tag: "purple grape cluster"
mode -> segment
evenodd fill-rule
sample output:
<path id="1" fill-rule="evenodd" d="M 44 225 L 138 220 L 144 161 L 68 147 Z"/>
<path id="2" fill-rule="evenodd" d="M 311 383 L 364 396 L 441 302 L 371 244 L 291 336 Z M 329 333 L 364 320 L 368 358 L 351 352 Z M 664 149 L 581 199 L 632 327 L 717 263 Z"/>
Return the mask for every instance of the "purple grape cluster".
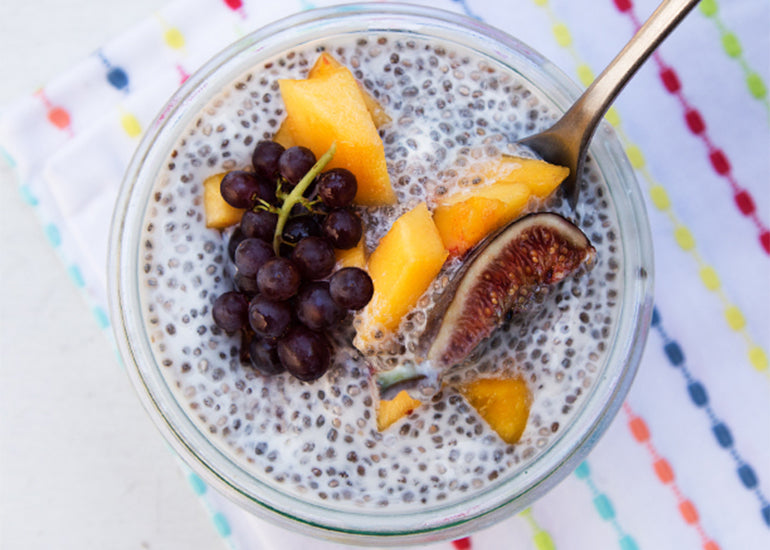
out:
<path id="1" fill-rule="evenodd" d="M 303 381 L 313 381 L 324 375 L 330 366 L 333 350 L 326 332 L 346 318 L 348 311 L 362 309 L 373 296 L 373 282 L 365 270 L 352 267 L 336 270 L 335 249 L 355 248 L 362 236 L 362 222 L 351 205 L 357 191 L 356 177 L 347 170 L 338 167 L 321 173 L 310 183 L 297 204 L 288 204 L 287 197 L 316 163 L 316 157 L 309 149 L 299 146 L 286 148 L 273 141 L 260 141 L 252 154 L 253 171 L 230 171 L 222 180 L 221 193 L 225 201 L 236 207 L 246 209 L 228 244 L 228 253 L 236 268 L 234 279 L 235 290 L 219 295 L 213 303 L 212 315 L 217 326 L 230 333 L 241 331 L 244 337 L 241 355 L 263 374 L 272 375 L 286 371 Z M 281 215 L 287 215 L 280 236 L 275 238 Z"/>

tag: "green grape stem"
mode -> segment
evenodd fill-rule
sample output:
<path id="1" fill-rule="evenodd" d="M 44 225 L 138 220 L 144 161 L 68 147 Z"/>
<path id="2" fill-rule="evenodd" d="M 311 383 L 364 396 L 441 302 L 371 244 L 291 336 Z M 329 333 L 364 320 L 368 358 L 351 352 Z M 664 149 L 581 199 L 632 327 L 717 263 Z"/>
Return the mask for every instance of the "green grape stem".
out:
<path id="1" fill-rule="evenodd" d="M 285 199 L 280 209 L 273 241 L 273 246 L 276 256 L 280 256 L 280 247 L 283 230 L 288 219 L 291 211 L 295 204 L 302 202 L 304 193 L 318 175 L 332 159 L 336 151 L 336 142 L 333 142 L 328 150 L 321 156 L 310 170 L 303 177 Z"/>

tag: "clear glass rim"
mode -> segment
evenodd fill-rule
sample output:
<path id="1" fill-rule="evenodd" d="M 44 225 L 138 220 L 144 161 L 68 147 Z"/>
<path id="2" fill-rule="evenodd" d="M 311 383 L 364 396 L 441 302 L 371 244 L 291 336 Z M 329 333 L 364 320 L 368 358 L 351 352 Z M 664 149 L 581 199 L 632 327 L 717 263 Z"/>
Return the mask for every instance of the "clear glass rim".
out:
<path id="1" fill-rule="evenodd" d="M 139 227 L 151 188 L 139 183 L 156 176 L 167 157 L 168 149 L 200 110 L 195 107 L 208 101 L 208 93 L 231 81 L 230 75 L 257 62 L 251 58 L 287 48 L 285 41 L 303 30 L 310 39 L 336 25 L 375 32 L 396 22 L 407 32 L 425 32 L 466 46 L 507 65 L 513 61 L 530 69 L 524 76 L 541 90 L 547 85 L 549 99 L 563 110 L 579 95 L 579 88 L 541 55 L 506 33 L 462 15 L 422 6 L 377 3 L 339 6 L 310 10 L 282 19 L 250 34 L 222 51 L 191 77 L 172 98 L 146 134 L 128 168 L 113 216 L 108 271 L 110 308 L 118 349 L 141 401 L 172 448 L 208 484 L 249 511 L 303 533 L 356 544 L 392 545 L 454 538 L 490 524 L 531 504 L 577 467 L 603 433 L 621 405 L 637 369 L 648 330 L 652 309 L 652 245 L 644 202 L 624 150 L 606 124 L 596 134 L 590 151 L 607 180 L 624 183 L 610 192 L 616 206 L 625 261 L 623 304 L 615 340 L 608 362 L 619 366 L 603 374 L 566 432 L 526 470 L 464 501 L 427 510 L 350 512 L 317 505 L 279 491 L 256 479 L 210 442 L 184 410 L 166 384 L 153 357 L 141 318 L 130 314 L 140 310 L 136 259 L 139 255 L 140 236 Z M 640 283 L 636 270 L 645 269 L 648 275 Z"/>

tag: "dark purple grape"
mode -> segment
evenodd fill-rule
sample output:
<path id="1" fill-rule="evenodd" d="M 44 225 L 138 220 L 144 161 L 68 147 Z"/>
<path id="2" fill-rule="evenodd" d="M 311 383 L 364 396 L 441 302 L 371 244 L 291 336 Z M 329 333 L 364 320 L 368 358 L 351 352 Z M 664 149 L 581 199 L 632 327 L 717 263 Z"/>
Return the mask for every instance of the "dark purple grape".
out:
<path id="1" fill-rule="evenodd" d="M 349 249 L 355 247 L 361 238 L 363 231 L 363 225 L 359 216 L 353 211 L 349 209 L 336 209 L 329 213 L 325 219 L 322 226 L 322 233 L 337 249 Z"/>
<path id="2" fill-rule="evenodd" d="M 285 224 L 282 236 L 284 242 L 292 244 L 296 244 L 301 240 L 310 236 L 321 236 L 321 228 L 317 222 L 310 216 L 298 216 L 300 217 L 290 218 Z"/>
<path id="3" fill-rule="evenodd" d="M 234 257 L 234 262 L 240 273 L 245 276 L 255 276 L 262 265 L 275 256 L 272 246 L 263 240 L 255 238 L 246 238 L 240 243 L 236 249 Z"/>
<path id="4" fill-rule="evenodd" d="M 294 146 L 285 150 L 278 160 L 280 174 L 287 180 L 292 188 L 303 178 L 316 162 L 316 157 L 310 149 L 300 146 Z"/>
<path id="5" fill-rule="evenodd" d="M 335 168 L 321 174 L 318 180 L 317 187 L 317 192 L 323 203 L 330 207 L 337 208 L 345 207 L 351 204 L 357 192 L 357 181 L 355 175 L 346 169 L 342 168 Z"/>
<path id="6" fill-rule="evenodd" d="M 248 309 L 248 300 L 242 293 L 231 291 L 223 294 L 216 298 L 212 307 L 212 316 L 216 325 L 228 332 L 236 332 L 246 325 Z"/>
<path id="7" fill-rule="evenodd" d="M 356 310 L 360 309 L 367 305 L 373 296 L 374 289 L 372 280 L 368 273 L 364 270 L 356 267 L 347 267 L 339 270 L 332 275 L 329 281 L 329 289 L 332 299 L 341 307 L 345 309 Z"/>
<path id="8" fill-rule="evenodd" d="M 255 276 L 246 276 L 239 271 L 237 271 L 233 277 L 233 281 L 238 290 L 239 291 L 249 296 L 253 296 L 259 292 Z"/>
<path id="9" fill-rule="evenodd" d="M 257 335 L 264 337 L 278 338 L 287 332 L 292 322 L 292 312 L 291 307 L 288 302 L 281 302 L 271 300 L 262 295 L 257 295 L 248 303 L 248 321 L 251 327 Z"/>
<path id="10" fill-rule="evenodd" d="M 332 349 L 328 339 L 322 333 L 316 332 L 302 325 L 294 325 L 286 335 L 278 341 L 277 350 L 281 362 L 288 372 L 297 378 L 304 381 L 312 381 L 318 379 L 326 373 L 330 366 Z"/>
<path id="11" fill-rule="evenodd" d="M 321 330 L 337 323 L 343 319 L 346 313 L 344 309 L 338 306 L 331 298 L 328 283 L 324 281 L 306 283 L 299 291 L 296 301 L 296 313 L 298 318 L 304 325 L 313 330 Z"/>
<path id="12" fill-rule="evenodd" d="M 234 261 L 235 256 L 235 252 L 238 246 L 246 237 L 241 230 L 240 227 L 236 227 L 229 239 L 228 244 L 228 254 L 231 261 Z"/>
<path id="13" fill-rule="evenodd" d="M 268 242 L 272 242 L 278 218 L 278 214 L 264 210 L 255 210 L 257 211 L 248 210 L 242 215 L 240 226 L 242 233 L 248 237 L 261 239 Z"/>
<path id="14" fill-rule="evenodd" d="M 301 283 L 301 275 L 299 270 L 295 264 L 289 259 L 281 257 L 277 257 L 267 261 L 257 272 L 257 283 L 261 293 L 271 300 L 279 301 L 286 300 L 295 295 L 299 288 Z"/>
<path id="15" fill-rule="evenodd" d="M 230 205 L 237 208 L 251 208 L 256 203 L 257 199 L 262 199 L 270 203 L 274 202 L 276 198 L 275 191 L 275 185 L 265 181 L 255 173 L 237 170 L 226 173 L 219 187 L 223 199 Z"/>
<path id="16" fill-rule="evenodd" d="M 326 240 L 321 237 L 309 236 L 301 240 L 293 250 L 291 258 L 298 268 L 303 277 L 308 280 L 316 280 L 325 278 L 331 273 L 335 265 L 336 261 L 334 250 L 331 244 Z"/>
<path id="17" fill-rule="evenodd" d="M 266 375 L 270 376 L 282 373 L 286 370 L 281 363 L 277 351 L 277 340 L 255 336 L 250 341 L 248 349 L 250 360 L 253 367 Z"/>
<path id="18" fill-rule="evenodd" d="M 275 180 L 279 173 L 279 158 L 286 149 L 280 144 L 273 141 L 264 140 L 257 143 L 252 155 L 252 163 L 255 169 L 267 178 L 271 180 Z"/>

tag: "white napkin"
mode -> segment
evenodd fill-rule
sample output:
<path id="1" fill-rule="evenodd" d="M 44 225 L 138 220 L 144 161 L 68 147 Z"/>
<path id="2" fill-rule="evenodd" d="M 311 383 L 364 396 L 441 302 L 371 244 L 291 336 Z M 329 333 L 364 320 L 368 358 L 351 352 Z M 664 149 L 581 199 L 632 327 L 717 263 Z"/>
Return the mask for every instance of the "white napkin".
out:
<path id="1" fill-rule="evenodd" d="M 603 439 L 577 471 L 525 512 L 453 545 L 457 548 L 642 548 L 770 548 L 770 232 L 770 32 L 770 4 L 764 0 L 704 1 L 671 36 L 622 93 L 609 117 L 631 157 L 646 199 L 652 227 L 656 262 L 656 312 L 642 364 L 625 405 Z M 9 106 L 0 117 L 0 143 L 9 162 L 16 166 L 23 197 L 37 212 L 51 243 L 88 299 L 101 326 L 107 330 L 105 270 L 109 221 L 123 172 L 142 134 L 182 80 L 229 42 L 281 16 L 329 2 L 244 0 L 180 0 L 162 9 L 32 95 Z M 591 3 L 568 0 L 439 0 L 423 3 L 469 14 L 505 30 L 546 55 L 573 79 L 586 83 L 605 66 L 655 7 L 655 0 L 597 0 Z M 253 517 L 205 486 L 195 474 L 188 472 L 193 490 L 209 510 L 222 538 L 234 549 L 337 548 L 337 544 L 311 541 Z"/>

